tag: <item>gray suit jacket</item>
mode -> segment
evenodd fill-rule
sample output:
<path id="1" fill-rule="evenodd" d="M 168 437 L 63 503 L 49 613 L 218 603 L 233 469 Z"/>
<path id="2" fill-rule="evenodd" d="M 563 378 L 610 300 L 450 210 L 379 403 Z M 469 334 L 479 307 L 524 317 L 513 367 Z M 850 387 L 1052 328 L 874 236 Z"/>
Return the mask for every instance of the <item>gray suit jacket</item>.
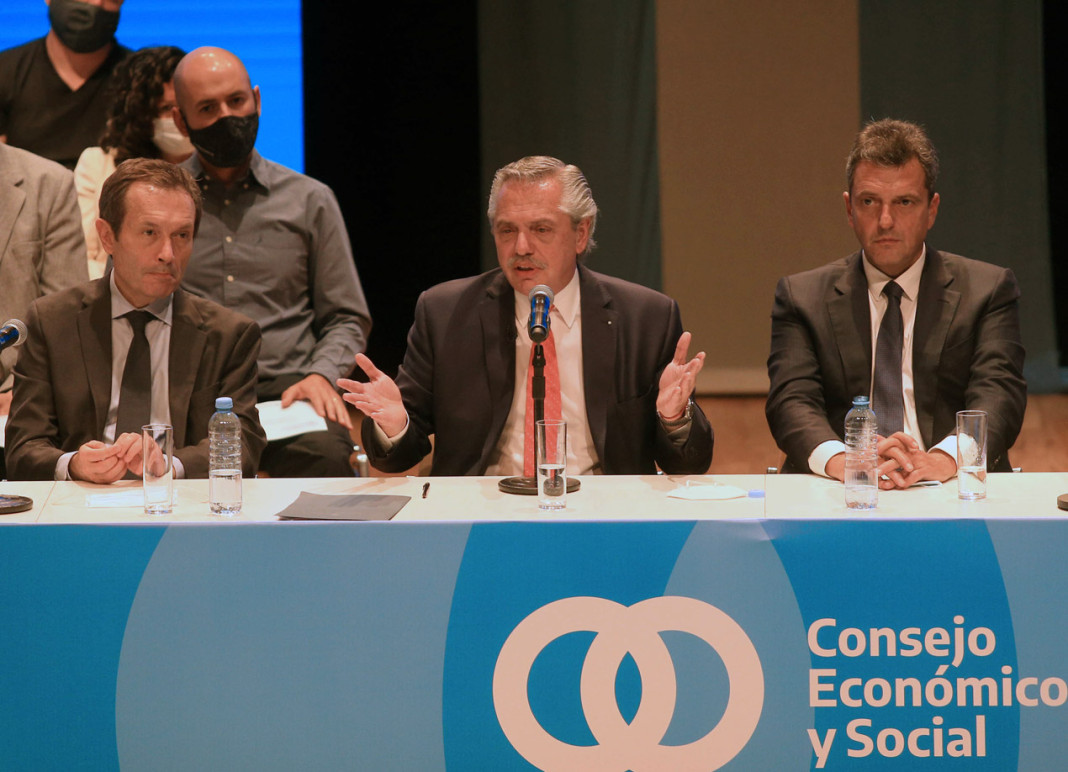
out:
<path id="1" fill-rule="evenodd" d="M 435 435 L 432 475 L 477 475 L 485 472 L 506 422 L 514 394 L 516 328 L 513 290 L 501 270 L 495 269 L 479 276 L 443 283 L 423 293 L 419 299 L 403 365 L 397 379 L 410 419 L 409 431 L 388 454 L 380 447 L 371 421 L 364 421 L 363 439 L 373 465 L 386 471 L 402 471 L 418 463 L 430 450 L 429 435 Z M 682 328 L 678 305 L 667 296 L 636 284 L 595 273 L 580 265 L 583 368 L 586 407 L 593 442 L 605 474 L 654 473 L 656 463 L 667 473 L 704 473 L 712 462 L 713 433 L 704 414 L 696 406 L 689 436 L 684 446 L 675 448 L 656 415 L 655 407 L 660 373 L 673 356 Z"/>
<path id="2" fill-rule="evenodd" d="M 12 318 L 24 319 L 30 303 L 39 296 L 88 281 L 86 253 L 72 173 L 60 165 L 23 150 L 0 143 L 0 323 Z M 0 354 L 0 386 L 13 369 L 17 354 L 12 348 Z"/>
<path id="3" fill-rule="evenodd" d="M 27 318 L 29 334 L 16 365 L 12 407 L 7 427 L 7 463 L 10 480 L 52 479 L 59 457 L 91 440 L 101 440 L 111 398 L 112 357 L 109 276 L 34 301 Z M 217 396 L 231 396 L 243 429 L 243 474 L 254 475 L 266 440 L 258 421 L 255 392 L 260 332 L 253 320 L 180 290 L 174 294 L 169 362 L 169 405 L 174 434 L 174 455 L 182 461 L 187 478 L 208 477 L 208 425 Z"/>
<path id="4" fill-rule="evenodd" d="M 988 411 L 988 468 L 997 472 L 1010 470 L 1007 452 L 1020 432 L 1026 401 L 1026 384 L 1022 373 L 1024 358 L 1017 307 L 1019 292 L 1011 270 L 928 248 L 918 294 L 913 344 L 913 373 L 917 417 L 925 446 L 929 448 L 955 431 L 955 413 L 966 408 Z M 871 333 L 867 284 L 859 252 L 828 265 L 779 280 L 772 315 L 772 339 L 768 366 L 770 389 L 766 405 L 767 421 L 779 447 L 787 454 L 786 471 L 808 472 L 808 456 L 821 442 L 844 438 L 844 419 L 854 396 L 869 394 L 872 362 Z"/>

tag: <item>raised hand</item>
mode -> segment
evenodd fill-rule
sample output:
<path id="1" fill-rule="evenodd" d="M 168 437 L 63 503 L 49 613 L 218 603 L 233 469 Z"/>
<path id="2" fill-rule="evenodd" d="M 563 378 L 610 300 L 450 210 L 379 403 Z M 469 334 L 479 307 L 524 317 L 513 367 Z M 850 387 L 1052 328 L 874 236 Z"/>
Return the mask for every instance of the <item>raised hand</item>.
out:
<path id="1" fill-rule="evenodd" d="M 372 419 L 387 437 L 392 438 L 401 433 L 407 425 L 408 418 L 399 389 L 394 381 L 379 370 L 367 356 L 361 353 L 355 356 L 356 365 L 370 378 L 369 382 L 364 383 L 348 379 L 338 379 L 337 385 L 347 392 L 343 396 L 344 400 Z"/>
<path id="2" fill-rule="evenodd" d="M 673 359 L 665 368 L 660 378 L 656 409 L 660 416 L 665 420 L 678 419 L 683 413 L 694 387 L 696 376 L 702 369 L 706 354 L 702 351 L 687 362 L 688 350 L 691 340 L 691 333 L 683 332 L 678 341 Z"/>

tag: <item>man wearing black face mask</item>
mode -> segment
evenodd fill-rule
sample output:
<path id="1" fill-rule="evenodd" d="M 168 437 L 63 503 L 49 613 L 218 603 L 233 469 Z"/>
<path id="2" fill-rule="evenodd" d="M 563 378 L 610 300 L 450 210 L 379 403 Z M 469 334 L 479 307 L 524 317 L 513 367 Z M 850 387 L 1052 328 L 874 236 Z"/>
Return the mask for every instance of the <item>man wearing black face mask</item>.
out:
<path id="1" fill-rule="evenodd" d="M 263 158 L 254 150 L 260 109 L 259 88 L 253 88 L 243 64 L 233 54 L 218 48 L 200 48 L 183 57 L 175 73 L 176 124 L 189 138 L 196 151 L 184 164 L 200 185 L 204 201 L 203 219 L 183 285 L 186 289 L 256 319 L 263 332 L 257 392 L 260 401 L 280 399 L 284 407 L 296 400 L 306 400 L 327 422 L 328 430 L 268 443 L 259 467 L 273 476 L 350 476 L 351 420 L 333 384 L 352 370 L 354 355 L 365 349 L 371 321 L 336 198 L 326 185 Z"/>
<path id="2" fill-rule="evenodd" d="M 58 162 L 73 169 L 82 150 L 98 143 L 106 123 L 107 87 L 113 69 L 130 51 L 116 42 L 114 37 L 123 0 L 47 0 L 51 28 L 46 36 L 0 53 L 0 140 Z"/>

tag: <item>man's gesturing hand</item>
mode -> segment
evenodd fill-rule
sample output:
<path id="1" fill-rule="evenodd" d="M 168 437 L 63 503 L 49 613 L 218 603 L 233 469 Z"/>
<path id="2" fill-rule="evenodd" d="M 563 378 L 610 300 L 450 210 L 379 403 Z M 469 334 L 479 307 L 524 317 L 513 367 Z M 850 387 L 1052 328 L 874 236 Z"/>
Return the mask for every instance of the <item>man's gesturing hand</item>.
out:
<path id="1" fill-rule="evenodd" d="M 401 394 L 395 382 L 377 368 L 367 356 L 361 353 L 356 355 L 355 360 L 357 365 L 370 379 L 368 383 L 363 383 L 349 379 L 338 379 L 337 384 L 348 393 L 342 395 L 346 402 L 353 405 L 376 423 L 387 437 L 392 438 L 401 433 L 407 425 L 407 414 L 402 401 Z"/>

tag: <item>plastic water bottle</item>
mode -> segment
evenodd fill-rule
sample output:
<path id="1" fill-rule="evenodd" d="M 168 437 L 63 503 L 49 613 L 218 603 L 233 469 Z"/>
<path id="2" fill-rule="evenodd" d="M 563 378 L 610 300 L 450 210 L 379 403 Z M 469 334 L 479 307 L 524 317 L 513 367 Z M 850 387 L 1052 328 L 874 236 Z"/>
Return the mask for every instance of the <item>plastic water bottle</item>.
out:
<path id="1" fill-rule="evenodd" d="M 868 396 L 856 396 L 853 401 L 853 407 L 847 414 L 845 420 L 845 442 L 846 446 L 845 469 L 845 503 L 847 508 L 864 510 L 875 508 L 878 500 L 877 459 L 877 419 L 870 407 Z"/>
<path id="2" fill-rule="evenodd" d="M 228 397 L 218 397 L 215 404 L 216 411 L 209 420 L 209 504 L 212 513 L 227 516 L 232 516 L 240 513 L 242 505 L 241 424 L 239 418 L 234 414 L 232 399 Z"/>

